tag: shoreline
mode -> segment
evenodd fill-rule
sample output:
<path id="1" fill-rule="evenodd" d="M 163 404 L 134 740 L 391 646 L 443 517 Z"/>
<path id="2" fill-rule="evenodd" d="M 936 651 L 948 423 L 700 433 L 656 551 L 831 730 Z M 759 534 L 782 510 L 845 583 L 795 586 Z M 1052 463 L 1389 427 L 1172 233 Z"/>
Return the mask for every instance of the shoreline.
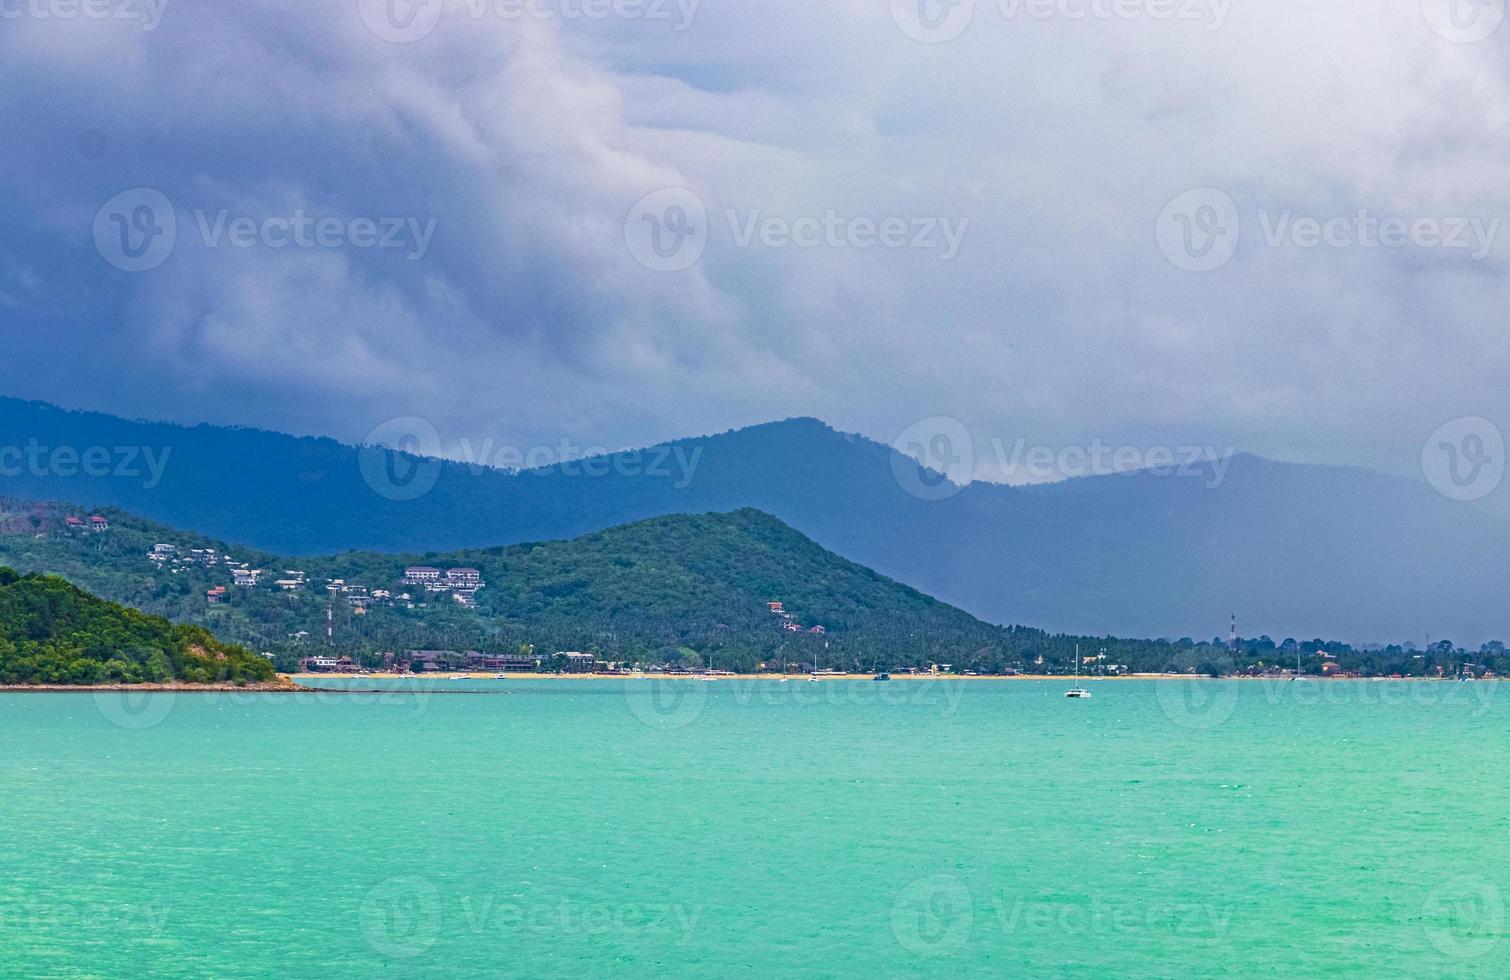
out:
<path id="1" fill-rule="evenodd" d="M 327 681 L 333 679 L 369 680 L 464 680 L 487 681 L 512 680 L 538 681 L 641 680 L 703 680 L 707 682 L 748 681 L 824 681 L 855 681 L 876 682 L 873 674 L 825 674 L 814 678 L 808 674 L 729 674 L 715 675 L 658 673 L 650 672 L 627 674 L 582 673 L 578 674 L 508 673 L 501 677 L 494 673 L 435 672 L 421 675 L 384 673 L 360 674 L 299 674 L 289 675 L 294 682 Z M 1232 675 L 1217 677 L 1206 675 L 1159 673 L 1139 673 L 1090 678 L 1082 675 L 1079 679 L 1080 684 L 1157 680 L 1240 681 L 1335 681 L 1459 683 L 1457 677 L 1329 677 L 1321 675 L 1306 675 L 1302 677 Z M 891 674 L 890 681 L 1043 682 L 1047 681 L 1074 682 L 1074 675 L 1007 675 Z M 1478 683 L 1503 680 L 1497 677 L 1478 679 Z"/>
<path id="2" fill-rule="evenodd" d="M 335 674 L 308 674 L 280 675 L 280 681 L 247 685 L 174 683 L 82 685 L 0 685 L 0 694 L 27 693 L 156 693 L 195 694 L 232 693 L 265 694 L 360 694 L 399 692 L 403 689 L 376 689 L 352 687 L 316 687 L 311 684 L 333 680 L 371 681 L 446 680 L 494 681 L 499 680 L 547 681 L 664 680 L 759 683 L 784 681 L 780 674 L 706 675 L 647 673 L 630 675 L 510 673 L 502 679 L 491 673 L 463 675 Z M 1221 677 L 1183 674 L 1133 674 L 1090 679 L 1081 677 L 1082 686 L 1112 682 L 1173 680 L 1202 681 L 1288 682 L 1298 680 L 1334 683 L 1343 681 L 1377 683 L 1460 683 L 1457 678 L 1387 677 L 1363 677 L 1337 678 L 1321 676 L 1290 677 L 1237 675 Z M 1070 675 L 963 675 L 901 674 L 892 676 L 891 681 L 1044 682 L 1074 682 Z M 833 681 L 877 683 L 872 674 L 839 674 L 814 677 L 804 674 L 784 675 L 786 682 Z M 1505 678 L 1483 678 L 1474 683 L 1497 682 Z M 472 694 L 476 691 L 444 691 L 436 693 Z"/>

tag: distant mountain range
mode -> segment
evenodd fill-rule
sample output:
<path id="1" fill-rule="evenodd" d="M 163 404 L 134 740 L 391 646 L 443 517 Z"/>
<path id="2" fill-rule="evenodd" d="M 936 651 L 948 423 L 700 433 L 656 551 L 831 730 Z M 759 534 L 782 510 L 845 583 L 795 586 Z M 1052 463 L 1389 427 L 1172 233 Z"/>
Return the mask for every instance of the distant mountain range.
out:
<path id="1" fill-rule="evenodd" d="M 636 453 L 518 473 L 253 430 L 148 423 L 0 398 L 0 455 L 0 493 L 115 506 L 170 524 L 273 552 L 307 555 L 354 549 L 393 552 L 442 551 L 572 537 L 653 516 L 753 508 L 770 513 L 834 552 L 992 622 L 1026 623 L 1058 632 L 1205 638 L 1224 633 L 1234 612 L 1244 635 L 1325 636 L 1360 642 L 1449 638 L 1470 645 L 1510 635 L 1510 528 L 1472 507 L 1442 499 L 1424 485 L 1358 469 L 1290 464 L 1237 455 L 1224 473 L 1104 475 L 1026 488 L 980 483 L 916 495 L 917 467 L 885 445 L 802 418 L 666 444 Z M 66 467 L 44 453 L 61 447 L 74 450 Z M 95 475 L 84 472 L 84 454 L 92 449 Z M 45 463 L 15 462 L 27 450 Z"/>

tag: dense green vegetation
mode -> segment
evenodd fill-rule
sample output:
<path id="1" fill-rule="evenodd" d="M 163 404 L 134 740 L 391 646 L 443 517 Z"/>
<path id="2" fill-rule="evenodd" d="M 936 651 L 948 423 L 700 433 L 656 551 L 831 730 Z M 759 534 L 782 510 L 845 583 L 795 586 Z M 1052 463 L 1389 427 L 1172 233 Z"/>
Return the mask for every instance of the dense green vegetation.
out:
<path id="1" fill-rule="evenodd" d="M 277 654 L 280 668 L 292 668 L 299 655 L 325 651 L 327 611 L 334 625 L 334 652 L 374 661 L 381 652 L 432 648 L 513 651 L 526 643 L 543 652 L 580 649 L 614 661 L 648 663 L 713 661 L 719 667 L 751 669 L 767 659 L 841 667 L 925 665 L 931 662 L 1001 663 L 1013 653 L 1019 631 L 1002 630 L 826 551 L 780 522 L 756 511 L 654 519 L 569 541 L 427 555 L 397 556 L 357 553 L 317 559 L 293 559 L 240 549 L 109 510 L 110 531 L 69 530 L 63 520 L 72 510 L 13 502 L 0 508 L 0 558 L 22 569 L 55 572 L 105 596 L 180 622 L 204 625 L 223 638 Z M 266 572 L 256 588 L 229 587 L 223 603 L 207 603 L 206 589 L 231 584 L 226 566 L 158 567 L 145 557 L 156 543 L 172 543 L 183 554 L 194 548 L 214 548 Z M 473 610 L 400 581 L 410 564 L 476 567 L 486 581 Z M 374 605 L 359 616 L 343 594 L 325 590 L 328 579 L 413 596 L 415 604 Z M 280 592 L 272 582 L 294 568 L 305 573 L 308 585 L 296 592 Z M 766 603 L 781 600 L 803 632 L 788 632 Z"/>
<path id="2" fill-rule="evenodd" d="M 349 554 L 297 559 L 241 549 L 109 509 L 109 531 L 67 530 L 63 517 L 78 510 L 0 501 L 0 561 L 26 571 L 55 572 L 98 594 L 180 623 L 205 626 L 222 639 L 276 654 L 279 669 L 292 670 L 300 655 L 330 652 L 376 663 L 381 653 L 423 649 L 469 649 L 510 653 L 527 644 L 539 651 L 580 650 L 626 664 L 711 663 L 719 669 L 746 669 L 781 662 L 860 670 L 951 664 L 957 670 L 1067 673 L 1077 648 L 1097 659 L 1087 669 L 1228 673 L 1299 666 L 1307 673 L 1319 673 L 1325 663 L 1370 674 L 1452 674 L 1469 660 L 1502 673 L 1510 667 L 1503 645 L 1491 644 L 1472 654 L 1442 642 L 1423 652 L 1400 646 L 1363 650 L 1320 640 L 1243 639 L 1234 653 L 1218 639 L 1164 641 L 1054 635 L 1025 627 L 996 627 L 832 553 L 775 519 L 757 511 L 657 518 L 565 541 L 426 555 Z M 406 565 L 477 567 L 487 583 L 472 610 L 400 582 Z M 227 567 L 157 568 L 145 557 L 156 543 L 218 550 L 266 572 L 256 588 L 235 588 Z M 359 616 L 343 594 L 325 591 L 326 580 L 413 595 L 415 604 L 375 605 Z M 308 584 L 299 592 L 282 593 L 272 583 L 293 568 L 305 572 Z M 791 634 L 765 604 L 780 600 L 804 631 Z M 223 604 L 208 604 L 204 592 L 215 586 L 229 587 Z M 334 645 L 325 643 L 327 608 L 334 626 Z"/>
<path id="3" fill-rule="evenodd" d="M 15 685 L 49 684 L 83 685 L 179 682 L 241 684 L 274 680 L 274 668 L 265 658 L 220 642 L 201 626 L 178 625 L 92 596 L 59 577 L 39 575 L 21 576 L 10 568 L 0 567 L 0 684 Z"/>

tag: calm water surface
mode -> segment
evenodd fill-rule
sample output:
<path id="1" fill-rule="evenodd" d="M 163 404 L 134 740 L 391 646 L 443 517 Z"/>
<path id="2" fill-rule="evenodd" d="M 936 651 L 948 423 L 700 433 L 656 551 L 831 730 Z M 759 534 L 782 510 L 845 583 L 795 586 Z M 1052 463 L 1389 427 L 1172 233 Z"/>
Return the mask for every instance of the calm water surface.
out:
<path id="1" fill-rule="evenodd" d="M 586 680 L 390 683 L 382 696 L 0 695 L 0 976 L 324 977 L 563 976 L 1485 976 L 1510 976 L 1510 938 L 1505 937 L 1510 858 L 1507 706 L 1498 685 L 1137 681 L 1096 683 L 1093 701 L 1067 701 L 1058 682 L 735 682 Z"/>

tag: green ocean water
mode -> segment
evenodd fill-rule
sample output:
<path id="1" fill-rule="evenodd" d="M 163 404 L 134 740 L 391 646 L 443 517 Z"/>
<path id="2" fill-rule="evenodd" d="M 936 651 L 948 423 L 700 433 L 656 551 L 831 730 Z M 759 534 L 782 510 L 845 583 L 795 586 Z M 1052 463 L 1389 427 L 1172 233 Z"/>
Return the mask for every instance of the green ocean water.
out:
<path id="1" fill-rule="evenodd" d="M 1129 681 L 1096 683 L 1093 701 L 1066 701 L 1062 682 L 720 682 L 594 681 L 433 682 L 411 693 L 340 696 L 0 694 L 0 977 L 805 976 L 1509 976 L 1510 846 L 1507 705 L 1498 684 Z"/>

